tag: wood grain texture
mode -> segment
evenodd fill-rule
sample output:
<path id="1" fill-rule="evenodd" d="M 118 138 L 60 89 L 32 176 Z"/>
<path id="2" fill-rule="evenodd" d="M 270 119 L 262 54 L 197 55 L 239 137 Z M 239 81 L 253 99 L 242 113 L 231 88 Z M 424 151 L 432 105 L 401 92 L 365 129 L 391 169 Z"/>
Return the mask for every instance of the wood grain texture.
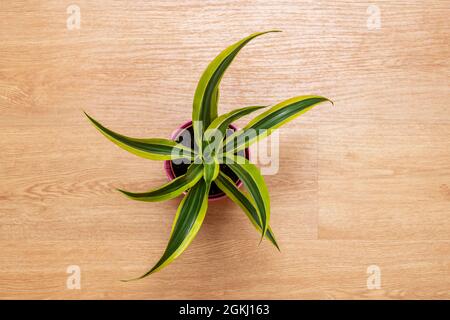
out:
<path id="1" fill-rule="evenodd" d="M 368 1 L 242 1 L 75 1 L 81 9 L 81 30 L 66 30 L 68 1 L 14 1 L 0 3 L 0 270 L 0 298 L 107 298 L 287 299 L 340 298 L 372 299 L 387 298 L 450 298 L 450 45 L 450 1 L 376 1 L 381 13 L 381 28 L 373 31 L 366 27 Z M 258 236 L 237 206 L 227 200 L 211 204 L 204 226 L 190 248 L 168 268 L 143 281 L 124 283 L 117 280 L 141 274 L 157 260 L 165 246 L 179 199 L 161 203 L 130 202 L 114 190 L 118 187 L 141 191 L 166 181 L 161 163 L 139 159 L 117 148 L 97 133 L 82 115 L 83 108 L 110 128 L 131 136 L 167 137 L 177 125 L 190 118 L 193 94 L 198 79 L 206 65 L 220 50 L 251 32 L 278 28 L 285 32 L 257 39 L 241 52 L 222 80 L 220 112 L 247 105 L 272 104 L 294 95 L 316 93 L 332 98 L 336 107 L 321 106 L 281 129 L 280 169 L 277 175 L 267 176 L 272 202 L 272 224 L 283 252 L 279 253 L 266 241 L 258 247 Z M 66 267 L 73 264 L 81 266 L 81 290 L 66 289 Z M 381 289 L 367 290 L 367 266 L 375 264 L 381 268 Z"/>

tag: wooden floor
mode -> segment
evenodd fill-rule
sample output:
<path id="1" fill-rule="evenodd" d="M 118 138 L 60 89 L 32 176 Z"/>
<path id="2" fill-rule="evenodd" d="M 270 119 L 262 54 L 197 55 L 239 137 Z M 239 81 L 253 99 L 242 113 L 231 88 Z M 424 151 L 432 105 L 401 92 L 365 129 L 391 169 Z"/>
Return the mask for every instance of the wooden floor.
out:
<path id="1" fill-rule="evenodd" d="M 80 29 L 67 30 L 67 1 L 16 1 L 1 1 L 0 14 L 0 298 L 102 298 L 295 299 L 450 298 L 450 0 L 378 1 L 242 1 L 75 1 L 81 11 Z M 220 112 L 254 104 L 272 104 L 292 96 L 315 93 L 334 99 L 335 107 L 324 104 L 284 127 L 280 135 L 280 166 L 278 174 L 265 177 L 271 193 L 273 227 L 281 247 L 280 254 L 266 241 L 258 247 L 259 237 L 238 207 L 228 200 L 212 203 L 201 231 L 188 250 L 168 268 L 142 281 L 123 283 L 118 280 L 140 275 L 155 263 L 165 247 L 179 199 L 161 203 L 137 203 L 120 196 L 115 187 L 143 191 L 167 181 L 160 163 L 135 157 L 112 145 L 89 124 L 81 110 L 86 110 L 109 127 L 127 135 L 141 137 L 168 137 L 174 128 L 190 118 L 193 94 L 199 77 L 210 60 L 225 47 L 252 32 L 278 28 L 285 32 L 263 36 L 244 48 L 226 74 L 221 85 Z M 67 288 L 68 266 L 77 264 L 81 271 L 81 290 Z M 372 264 L 380 267 L 381 288 L 369 290 L 367 269 Z M 381 27 L 373 29 L 373 16 L 379 8 Z"/>

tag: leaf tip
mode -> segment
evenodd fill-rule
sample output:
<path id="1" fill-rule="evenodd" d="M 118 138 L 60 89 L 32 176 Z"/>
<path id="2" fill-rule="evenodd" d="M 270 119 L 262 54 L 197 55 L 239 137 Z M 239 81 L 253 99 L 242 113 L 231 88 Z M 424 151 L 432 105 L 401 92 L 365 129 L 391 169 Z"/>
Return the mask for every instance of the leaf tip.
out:
<path id="1" fill-rule="evenodd" d="M 133 281 L 140 280 L 148 276 L 154 272 L 153 268 L 152 270 L 138 277 L 129 279 L 122 279 L 119 281 L 124 282 L 129 282 Z"/>
<path id="2" fill-rule="evenodd" d="M 263 233 L 259 241 L 258 246 L 260 246 L 264 238 L 264 233 Z"/>
<path id="3" fill-rule="evenodd" d="M 124 190 L 117 188 L 115 188 L 115 190 L 127 196 L 128 196 L 128 192 Z"/>
<path id="4" fill-rule="evenodd" d="M 82 111 L 84 114 L 84 115 L 90 119 L 91 118 L 83 108 Z"/>
<path id="5" fill-rule="evenodd" d="M 141 278 L 133 278 L 131 279 L 121 279 L 118 281 L 126 283 L 128 282 L 135 281 Z"/>
<path id="6" fill-rule="evenodd" d="M 267 31 L 264 33 L 276 33 L 281 32 L 283 31 L 278 29 L 274 29 L 272 30 Z"/>
<path id="7" fill-rule="evenodd" d="M 84 110 L 82 110 L 84 114 L 89 120 L 91 123 L 92 124 L 97 127 L 97 124 L 94 118 L 93 118 Z"/>
<path id="8" fill-rule="evenodd" d="M 279 253 L 281 253 L 281 250 L 278 244 L 276 244 L 278 243 L 274 244 Z"/>

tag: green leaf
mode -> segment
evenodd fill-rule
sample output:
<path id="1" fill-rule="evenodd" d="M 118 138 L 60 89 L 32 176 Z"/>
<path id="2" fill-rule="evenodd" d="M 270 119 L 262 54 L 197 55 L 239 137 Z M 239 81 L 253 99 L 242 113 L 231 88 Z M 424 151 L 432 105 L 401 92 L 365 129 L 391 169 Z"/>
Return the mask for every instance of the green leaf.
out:
<path id="1" fill-rule="evenodd" d="M 165 251 L 159 261 L 147 272 L 141 276 L 133 280 L 141 279 L 162 269 L 176 259 L 190 244 L 197 234 L 201 226 L 205 216 L 208 204 L 208 195 L 210 186 L 202 179 L 200 179 L 195 186 L 190 189 L 188 193 L 181 202 L 178 209 L 172 226 L 172 230 L 169 241 Z"/>
<path id="2" fill-rule="evenodd" d="M 238 177 L 244 184 L 256 207 L 262 228 L 262 238 L 265 235 L 269 224 L 270 216 L 270 202 L 268 189 L 262 176 L 259 169 L 253 164 L 243 157 L 239 156 L 233 156 L 235 157 L 228 156 L 226 164 Z"/>
<path id="3" fill-rule="evenodd" d="M 325 97 L 309 95 L 311 96 L 301 96 L 292 98 L 284 101 L 278 104 L 256 117 L 251 121 L 241 130 L 234 133 L 227 138 L 224 143 L 225 153 L 232 153 L 246 148 L 253 143 L 271 134 L 277 128 L 310 110 L 315 106 L 324 101 L 331 101 Z"/>
<path id="4" fill-rule="evenodd" d="M 248 197 L 242 192 L 238 188 L 232 180 L 228 176 L 221 172 L 215 181 L 215 182 L 220 189 L 234 202 L 241 207 L 257 231 L 262 232 L 262 229 L 257 210 Z M 279 251 L 280 249 L 277 243 L 273 232 L 269 225 L 265 236 Z"/>
<path id="5" fill-rule="evenodd" d="M 153 160 L 170 160 L 186 158 L 190 159 L 194 159 L 194 151 L 171 140 L 155 138 L 153 139 L 140 139 L 128 137 L 117 133 L 105 127 L 86 113 L 85 114 L 93 125 L 108 139 L 123 149 L 131 153 L 141 157 Z"/>
<path id="6" fill-rule="evenodd" d="M 195 142 L 197 143 L 199 150 L 202 150 L 202 137 L 204 131 L 217 116 L 217 105 L 219 92 L 218 89 L 220 82 L 226 70 L 240 50 L 249 42 L 256 37 L 271 32 L 278 32 L 276 31 L 269 31 L 265 32 L 255 33 L 239 41 L 222 51 L 208 66 L 202 75 L 197 86 L 194 97 L 192 118 L 194 129 Z"/>
<path id="7" fill-rule="evenodd" d="M 152 202 L 168 200 L 176 197 L 197 183 L 201 179 L 203 171 L 203 166 L 199 164 L 191 164 L 188 169 L 185 175 L 180 176 L 164 185 L 158 188 L 147 192 L 141 193 L 134 193 L 118 189 L 121 192 L 131 199 L 141 201 Z"/>
<path id="8" fill-rule="evenodd" d="M 267 107 L 265 106 L 251 106 L 249 107 L 239 108 L 218 117 L 211 123 L 205 132 L 204 137 L 204 142 L 206 142 L 204 153 L 207 154 L 209 153 L 216 154 L 218 150 L 221 150 L 221 146 L 226 136 L 226 131 L 231 123 L 232 123 L 240 118 L 260 109 Z"/>
<path id="9" fill-rule="evenodd" d="M 215 180 L 219 173 L 220 167 L 217 158 L 214 157 L 203 163 L 204 171 L 204 172 L 203 176 L 206 183 L 209 184 L 213 181 Z"/>

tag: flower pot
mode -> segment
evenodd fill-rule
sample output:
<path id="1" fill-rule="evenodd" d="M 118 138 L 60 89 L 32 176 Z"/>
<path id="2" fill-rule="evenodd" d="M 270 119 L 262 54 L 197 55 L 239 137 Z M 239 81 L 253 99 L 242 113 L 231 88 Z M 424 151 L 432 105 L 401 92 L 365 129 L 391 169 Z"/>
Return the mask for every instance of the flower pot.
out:
<path id="1" fill-rule="evenodd" d="M 185 173 L 189 165 L 185 164 L 179 165 L 180 164 L 175 164 L 170 160 L 164 160 L 164 168 L 167 176 L 170 181 L 181 175 Z M 171 140 L 178 141 L 183 132 L 187 130 L 191 132 L 191 138 L 192 144 L 194 140 L 192 130 L 192 121 L 188 121 L 174 131 L 171 136 Z M 226 194 L 219 189 L 214 182 L 211 185 L 211 187 L 208 199 L 210 202 L 226 198 Z M 228 168 L 221 164 L 221 171 L 228 175 L 235 183 L 238 188 L 242 186 L 242 181 L 238 179 L 236 175 Z M 239 154 L 250 160 L 250 152 L 248 148 L 238 153 Z M 234 131 L 238 131 L 238 128 L 232 124 L 228 127 Z M 193 148 L 193 145 L 188 146 Z"/>

